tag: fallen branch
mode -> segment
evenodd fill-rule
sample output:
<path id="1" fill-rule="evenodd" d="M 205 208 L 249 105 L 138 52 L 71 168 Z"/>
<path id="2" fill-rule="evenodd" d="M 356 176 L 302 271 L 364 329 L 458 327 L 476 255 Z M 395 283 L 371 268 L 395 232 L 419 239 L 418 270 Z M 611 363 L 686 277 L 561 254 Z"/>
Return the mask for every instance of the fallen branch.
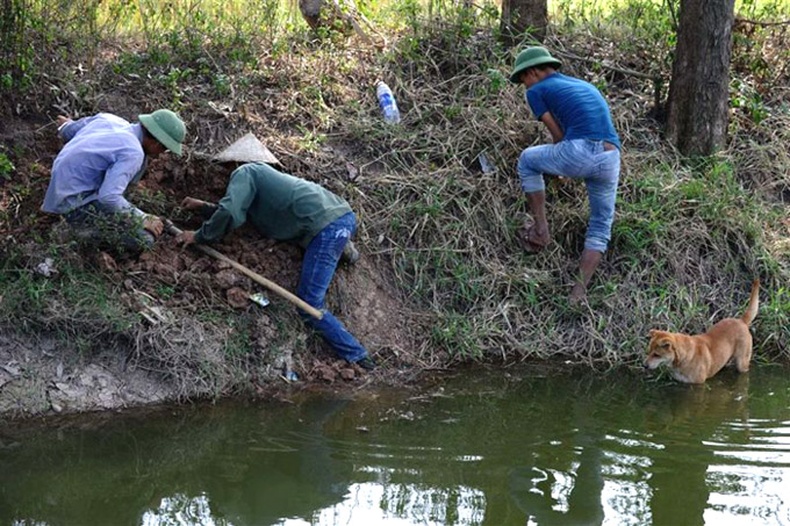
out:
<path id="1" fill-rule="evenodd" d="M 776 21 L 771 22 L 754 20 L 742 18 L 736 18 L 735 23 L 747 24 L 760 26 L 765 27 L 785 25 L 790 25 L 790 20 Z"/>

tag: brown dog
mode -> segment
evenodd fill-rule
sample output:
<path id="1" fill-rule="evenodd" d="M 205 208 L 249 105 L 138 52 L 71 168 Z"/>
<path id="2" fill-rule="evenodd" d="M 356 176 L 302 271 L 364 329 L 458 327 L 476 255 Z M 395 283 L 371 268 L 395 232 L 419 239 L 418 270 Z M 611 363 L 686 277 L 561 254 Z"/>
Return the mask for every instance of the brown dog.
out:
<path id="1" fill-rule="evenodd" d="M 742 373 L 748 371 L 752 354 L 752 337 L 749 331 L 749 326 L 756 316 L 759 303 L 759 280 L 754 280 L 752 287 L 749 305 L 746 311 L 740 319 L 728 318 L 717 323 L 704 334 L 692 336 L 680 333 L 673 333 L 651 329 L 648 354 L 644 362 L 645 367 L 652 370 L 665 363 L 671 369 L 673 377 L 680 382 L 700 384 L 717 373 L 733 358 L 738 371 Z"/>

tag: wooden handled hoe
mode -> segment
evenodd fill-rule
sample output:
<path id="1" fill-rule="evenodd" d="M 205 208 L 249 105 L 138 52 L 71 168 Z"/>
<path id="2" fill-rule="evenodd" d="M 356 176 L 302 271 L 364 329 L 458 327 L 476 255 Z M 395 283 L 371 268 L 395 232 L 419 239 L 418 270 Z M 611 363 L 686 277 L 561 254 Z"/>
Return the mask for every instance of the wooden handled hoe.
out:
<path id="1" fill-rule="evenodd" d="M 208 246 L 196 243 L 193 246 L 202 252 L 216 259 L 224 262 L 256 282 L 265 287 L 309 314 L 319 320 L 323 318 L 323 313 L 292 293 L 248 268 L 233 260 L 214 249 Z M 177 236 L 183 232 L 169 220 L 164 221 L 166 231 L 172 235 Z"/>

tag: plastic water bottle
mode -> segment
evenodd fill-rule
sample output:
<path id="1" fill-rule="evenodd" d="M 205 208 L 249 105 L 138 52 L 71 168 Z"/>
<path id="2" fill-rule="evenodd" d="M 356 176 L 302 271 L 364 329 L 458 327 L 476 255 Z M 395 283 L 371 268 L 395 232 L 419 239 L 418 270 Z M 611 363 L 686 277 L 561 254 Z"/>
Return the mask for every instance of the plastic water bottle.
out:
<path id="1" fill-rule="evenodd" d="M 393 93 L 386 83 L 380 80 L 377 84 L 376 93 L 385 121 L 389 123 L 396 124 L 400 122 L 400 114 Z"/>

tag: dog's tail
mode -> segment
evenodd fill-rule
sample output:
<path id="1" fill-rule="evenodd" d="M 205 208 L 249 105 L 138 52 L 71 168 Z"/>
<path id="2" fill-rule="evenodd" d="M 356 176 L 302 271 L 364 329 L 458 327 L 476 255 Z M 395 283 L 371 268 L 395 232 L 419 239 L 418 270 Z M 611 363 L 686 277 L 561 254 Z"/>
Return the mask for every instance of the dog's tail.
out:
<path id="1" fill-rule="evenodd" d="M 752 286 L 749 306 L 741 318 L 742 321 L 748 326 L 750 325 L 757 315 L 759 303 L 759 287 L 760 283 L 759 279 L 754 279 Z"/>

